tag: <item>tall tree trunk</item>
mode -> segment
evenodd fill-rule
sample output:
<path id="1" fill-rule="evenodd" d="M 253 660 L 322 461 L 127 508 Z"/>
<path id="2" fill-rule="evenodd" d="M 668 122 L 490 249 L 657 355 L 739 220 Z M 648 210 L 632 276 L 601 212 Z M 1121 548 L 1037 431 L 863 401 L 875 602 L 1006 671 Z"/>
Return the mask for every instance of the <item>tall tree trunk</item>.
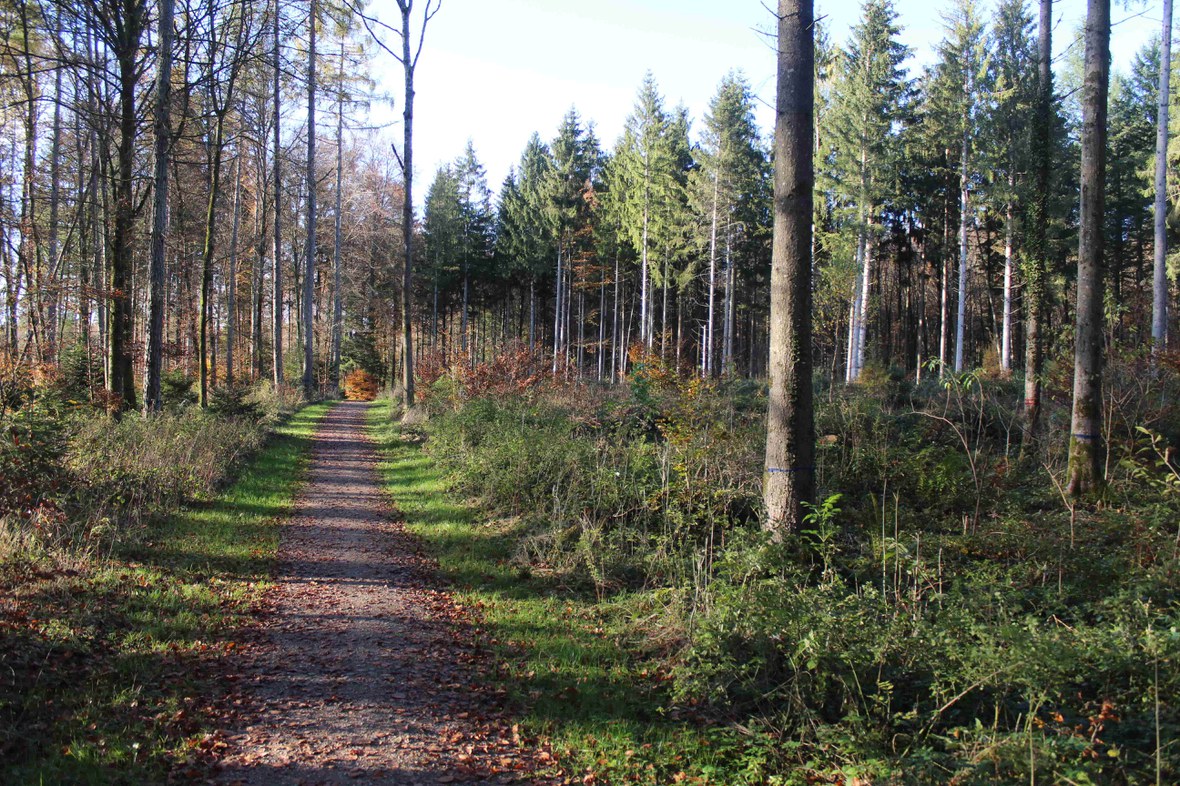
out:
<path id="1" fill-rule="evenodd" d="M 716 273 L 719 183 L 719 173 L 715 170 L 714 178 L 713 201 L 711 215 L 710 240 L 710 252 L 708 282 L 707 319 L 701 355 L 702 374 L 706 377 L 714 376 L 714 351 Z"/>
<path id="2" fill-rule="evenodd" d="M 52 128 L 50 160 L 50 210 L 48 248 L 48 277 L 52 288 L 47 306 L 46 337 L 46 347 L 47 359 L 55 361 L 58 356 L 58 304 L 61 297 L 61 288 L 56 285 L 61 272 L 61 257 L 59 245 L 60 181 L 61 164 L 63 68 L 59 64 L 54 67 L 55 77 L 55 95 Z"/>
<path id="3" fill-rule="evenodd" d="M 404 346 L 403 363 L 403 383 L 405 390 L 405 401 L 407 408 L 412 407 L 415 401 L 414 380 L 414 360 L 412 330 L 412 247 L 413 230 L 412 177 L 412 131 L 414 92 L 413 84 L 414 74 L 424 39 L 427 24 L 440 7 L 431 0 L 426 0 L 421 29 L 419 30 L 417 51 L 412 53 L 411 46 L 412 35 L 411 22 L 412 0 L 397 0 L 402 19 L 401 32 L 402 51 L 399 60 L 403 66 L 404 77 L 403 128 L 403 150 L 400 160 L 402 166 L 404 186 L 403 195 L 403 240 L 402 329 Z"/>
<path id="4" fill-rule="evenodd" d="M 283 350 L 283 298 L 282 275 L 282 190 L 281 167 L 282 152 L 281 143 L 281 64 L 280 14 L 281 0 L 275 0 L 273 24 L 273 162 L 274 213 L 273 218 L 272 303 L 272 361 L 273 383 L 277 391 L 284 383 Z"/>
<path id="5" fill-rule="evenodd" d="M 1003 301 L 1001 347 L 1001 370 L 1006 378 L 1011 371 L 1012 326 L 1012 289 L 1013 263 L 1014 207 L 1012 194 L 1015 184 L 1014 162 L 1010 154 L 1009 161 L 1008 186 L 1010 195 L 1005 206 L 1005 252 L 1003 287 Z"/>
<path id="6" fill-rule="evenodd" d="M 344 42 L 342 38 L 340 49 L 340 91 L 338 99 L 338 109 L 336 141 L 337 148 L 336 173 L 336 194 L 333 261 L 333 295 L 329 382 L 334 395 L 338 395 L 340 390 L 340 374 L 343 312 L 342 307 L 342 212 L 343 202 L 342 195 L 343 105 L 344 101 L 343 80 L 345 61 Z"/>
<path id="7" fill-rule="evenodd" d="M 1166 259 L 1167 253 L 1167 158 L 1170 87 L 1172 0 L 1163 0 L 1163 13 L 1158 91 L 1157 128 L 1155 173 L 1153 305 L 1152 327 L 1153 351 L 1158 353 L 1167 343 L 1168 287 Z"/>
<path id="8" fill-rule="evenodd" d="M 970 111 L 964 116 L 964 128 L 961 143 L 960 174 L 960 207 L 958 297 L 956 324 L 954 366 L 954 370 L 957 374 L 963 371 L 966 311 L 968 256 L 969 189 L 968 166 L 969 128 Z"/>
<path id="9" fill-rule="evenodd" d="M 1048 267 L 1048 198 L 1052 151 L 1052 0 L 1040 0 L 1039 13 L 1037 97 L 1033 120 L 1033 147 L 1035 158 L 1035 193 L 1031 201 L 1032 227 L 1025 254 L 1023 297 L 1025 305 L 1025 370 L 1022 451 L 1036 439 L 1041 409 L 1041 382 L 1043 359 L 1043 342 L 1041 331 L 1045 309 L 1045 289 Z"/>
<path id="10" fill-rule="evenodd" d="M 166 268 L 166 237 L 168 218 L 169 163 L 168 158 L 171 145 L 170 112 L 174 0 L 161 0 L 159 20 L 159 55 L 157 69 L 155 112 L 154 206 L 149 269 L 149 306 L 144 403 L 147 412 L 159 411 L 162 407 L 161 384 L 165 310 Z"/>
<path id="11" fill-rule="evenodd" d="M 201 407 L 208 407 L 208 324 L 211 306 L 210 302 L 216 237 L 216 205 L 221 186 L 221 167 L 224 145 L 224 112 L 215 114 L 209 173 L 209 192 L 206 210 L 204 239 L 202 256 L 199 310 L 199 399 Z"/>
<path id="12" fill-rule="evenodd" d="M 111 370 L 109 384 L 110 393 L 121 397 L 121 408 L 136 409 L 136 393 L 133 376 L 134 306 L 132 289 L 134 225 L 136 214 L 134 187 L 135 147 L 138 108 L 136 99 L 139 71 L 137 59 L 146 18 L 146 6 L 136 0 L 125 2 L 117 55 L 119 68 L 119 136 L 115 185 L 115 215 L 112 248 L 110 288 L 112 292 L 109 322 Z"/>
<path id="13" fill-rule="evenodd" d="M 309 19 L 308 79 L 307 92 L 308 99 L 307 142 L 307 224 L 302 313 L 304 356 L 304 363 L 302 384 L 305 397 L 311 399 L 315 389 L 314 366 L 314 332 L 313 317 L 317 222 L 317 180 L 315 168 L 316 132 L 315 128 L 317 19 L 318 11 L 317 0 L 311 0 Z"/>
<path id="14" fill-rule="evenodd" d="M 1102 353 L 1104 300 L 1103 237 L 1105 169 L 1109 72 L 1110 0 L 1089 0 L 1086 27 L 1085 70 L 1082 101 L 1083 119 L 1082 132 L 1081 199 L 1075 342 L 1075 360 L 1072 417 L 1069 451 L 1068 492 L 1075 497 L 1097 488 L 1102 482 Z"/>
<path id="15" fill-rule="evenodd" d="M 779 539 L 802 524 L 805 504 L 815 502 L 815 444 L 812 395 L 811 248 L 813 199 L 814 25 L 812 0 L 779 0 L 779 40 L 775 143 L 774 222 L 771 286 L 770 389 L 764 484 L 764 499 L 768 513 L 767 528 Z"/>
<path id="16" fill-rule="evenodd" d="M 234 387 L 234 347 L 236 335 L 236 321 L 237 269 L 241 211 L 241 153 L 240 146 L 236 156 L 235 167 L 232 226 L 229 259 L 229 270 L 226 285 L 226 328 L 225 373 L 226 386 L 230 388 Z"/>

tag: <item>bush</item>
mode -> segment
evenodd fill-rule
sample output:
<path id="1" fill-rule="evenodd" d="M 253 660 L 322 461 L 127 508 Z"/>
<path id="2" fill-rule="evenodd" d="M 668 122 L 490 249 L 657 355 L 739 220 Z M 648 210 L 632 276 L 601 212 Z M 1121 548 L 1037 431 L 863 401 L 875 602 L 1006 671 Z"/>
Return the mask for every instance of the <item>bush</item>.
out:
<path id="1" fill-rule="evenodd" d="M 365 370 L 358 368 L 346 374 L 343 383 L 343 394 L 345 399 L 359 401 L 371 401 L 375 399 L 378 391 L 377 381 Z"/>

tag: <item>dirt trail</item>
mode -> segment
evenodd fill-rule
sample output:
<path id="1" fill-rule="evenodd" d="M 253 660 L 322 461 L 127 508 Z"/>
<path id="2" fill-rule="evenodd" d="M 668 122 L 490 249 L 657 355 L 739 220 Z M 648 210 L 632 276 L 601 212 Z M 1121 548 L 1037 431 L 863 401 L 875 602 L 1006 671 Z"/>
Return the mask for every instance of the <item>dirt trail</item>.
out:
<path id="1" fill-rule="evenodd" d="M 264 629 L 246 655 L 240 695 L 233 698 L 241 705 L 239 728 L 230 734 L 217 781 L 224 784 L 403 784 L 544 782 L 527 775 L 529 756 L 516 748 L 510 724 L 501 717 L 480 673 L 485 664 L 448 595 L 434 587 L 432 567 L 395 519 L 379 484 L 376 449 L 365 429 L 366 405 L 352 402 L 335 406 L 325 418 L 317 434 L 307 481 L 282 539 L 279 575 Z"/>

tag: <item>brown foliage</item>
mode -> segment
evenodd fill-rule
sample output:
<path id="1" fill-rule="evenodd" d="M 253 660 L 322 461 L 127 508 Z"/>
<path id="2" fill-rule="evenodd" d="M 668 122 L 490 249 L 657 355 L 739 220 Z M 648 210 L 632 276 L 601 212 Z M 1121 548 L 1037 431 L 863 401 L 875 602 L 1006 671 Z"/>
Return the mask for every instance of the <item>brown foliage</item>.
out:
<path id="1" fill-rule="evenodd" d="M 378 385 L 373 376 L 363 369 L 356 369 L 346 375 L 343 381 L 343 394 L 345 399 L 359 401 L 371 401 L 375 399 L 378 391 Z"/>

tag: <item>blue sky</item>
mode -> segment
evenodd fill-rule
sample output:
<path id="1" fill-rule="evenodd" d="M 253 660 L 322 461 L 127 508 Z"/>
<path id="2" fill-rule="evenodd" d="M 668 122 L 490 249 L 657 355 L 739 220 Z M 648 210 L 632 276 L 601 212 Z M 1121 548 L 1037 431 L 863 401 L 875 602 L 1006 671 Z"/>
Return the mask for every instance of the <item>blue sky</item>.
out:
<path id="1" fill-rule="evenodd" d="M 446 0 L 429 27 L 416 81 L 415 148 L 418 205 L 437 167 L 459 155 L 470 137 L 487 170 L 490 188 L 496 193 L 510 166 L 516 162 L 533 130 L 549 141 L 566 111 L 574 105 L 585 120 L 593 120 L 604 146 L 614 146 L 645 72 L 651 69 L 670 107 L 683 102 L 689 109 L 696 128 L 720 79 L 731 69 L 742 69 L 762 102 L 757 117 L 764 133 L 773 123 L 774 51 L 766 33 L 772 29 L 773 18 L 759 0 Z M 1159 0 L 1114 0 L 1112 54 L 1115 69 L 1127 69 L 1133 53 L 1160 29 Z M 950 0 L 897 0 L 903 41 L 913 49 L 912 73 L 934 59 L 934 48 L 943 35 L 942 11 Z M 817 14 L 824 15 L 835 42 L 843 43 L 860 13 L 860 0 L 817 0 Z M 1055 50 L 1060 58 L 1084 16 L 1085 0 L 1055 0 Z M 384 55 L 373 70 L 382 87 L 397 99 L 393 114 L 401 115 L 401 69 Z M 393 0 L 373 0 L 370 10 L 392 23 L 397 17 Z M 990 18 L 993 2 L 981 0 L 983 14 Z"/>

